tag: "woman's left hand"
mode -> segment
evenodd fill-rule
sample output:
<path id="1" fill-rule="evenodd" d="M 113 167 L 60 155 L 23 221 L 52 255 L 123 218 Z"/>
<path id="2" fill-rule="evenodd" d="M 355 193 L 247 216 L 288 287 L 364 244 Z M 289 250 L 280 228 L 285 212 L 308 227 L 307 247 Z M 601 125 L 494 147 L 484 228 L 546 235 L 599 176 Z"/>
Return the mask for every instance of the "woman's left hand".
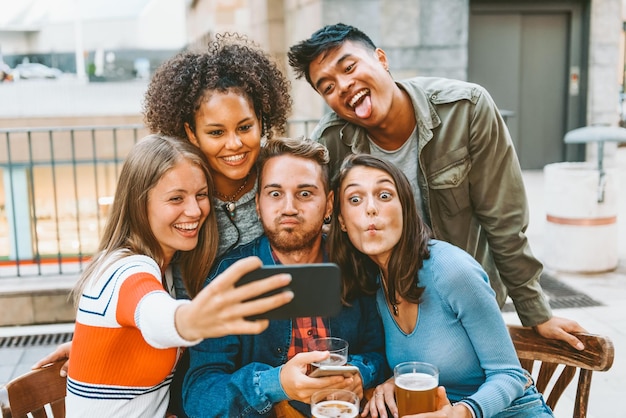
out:
<path id="1" fill-rule="evenodd" d="M 382 384 L 377 386 L 372 397 L 365 406 L 360 416 L 365 417 L 370 416 L 374 418 L 390 418 L 387 411 L 391 413 L 393 418 L 398 418 L 398 411 L 395 399 L 394 388 L 395 390 L 394 379 L 393 377 Z"/>

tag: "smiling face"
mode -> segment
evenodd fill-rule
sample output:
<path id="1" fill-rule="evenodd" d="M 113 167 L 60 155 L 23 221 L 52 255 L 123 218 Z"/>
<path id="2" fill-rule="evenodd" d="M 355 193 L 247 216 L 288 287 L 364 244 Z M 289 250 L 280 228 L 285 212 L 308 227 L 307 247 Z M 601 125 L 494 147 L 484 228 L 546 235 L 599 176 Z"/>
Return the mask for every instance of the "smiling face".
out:
<path id="1" fill-rule="evenodd" d="M 309 67 L 309 73 L 312 84 L 321 95 L 329 106 L 341 117 L 356 124 L 367 127 L 379 125 L 387 115 L 392 103 L 395 85 L 391 76 L 388 72 L 388 63 L 385 53 L 380 48 L 373 51 L 360 42 L 346 41 L 339 47 L 317 57 L 312 61 Z"/>
<path id="2" fill-rule="evenodd" d="M 210 203 L 206 178 L 203 172 L 200 168 L 185 159 L 176 164 L 173 168 L 166 172 L 156 185 L 148 193 L 147 211 L 150 228 L 161 248 L 167 265 L 176 251 L 189 251 L 196 247 L 200 228 L 206 219 L 210 211 Z"/>
<path id="3" fill-rule="evenodd" d="M 192 143 L 200 148 L 208 159 L 213 179 L 217 189 L 226 193 L 237 189 L 241 183 L 240 180 L 246 177 L 252 169 L 257 159 L 260 150 L 261 140 L 261 124 L 249 99 L 235 90 L 230 90 L 224 93 L 218 92 L 209 92 L 195 115 L 195 132 L 186 123 L 185 128 L 189 139 Z"/>
<path id="4" fill-rule="evenodd" d="M 367 255 L 381 268 L 386 269 L 392 251 L 401 238 L 403 227 L 402 207 L 393 178 L 385 171 L 369 167 L 357 166 L 350 169 L 339 186 L 340 200 L 340 207 L 339 222 L 343 231 L 347 232 L 349 239 L 358 250 Z"/>
<path id="5" fill-rule="evenodd" d="M 321 243 L 321 234 L 324 217 L 329 216 L 332 212 L 332 192 L 326 194 L 324 186 L 321 166 L 313 160 L 289 155 L 281 155 L 267 160 L 260 176 L 261 182 L 257 199 L 257 209 L 266 234 L 273 248 L 279 252 L 288 253 L 310 250 L 316 244 Z"/>

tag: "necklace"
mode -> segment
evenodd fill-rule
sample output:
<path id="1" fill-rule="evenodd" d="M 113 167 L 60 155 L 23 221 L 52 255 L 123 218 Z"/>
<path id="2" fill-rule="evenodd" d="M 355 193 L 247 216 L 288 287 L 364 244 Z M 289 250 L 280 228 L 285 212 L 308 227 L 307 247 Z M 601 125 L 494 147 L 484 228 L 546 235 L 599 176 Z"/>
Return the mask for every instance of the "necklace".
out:
<path id="1" fill-rule="evenodd" d="M 241 185 L 238 189 L 233 195 L 229 196 L 221 193 L 217 190 L 214 191 L 214 193 L 217 197 L 226 202 L 223 206 L 224 209 L 227 213 L 231 221 L 235 220 L 236 210 L 236 198 L 246 186 L 248 181 L 249 173 L 244 179 L 243 183 Z"/>
<path id="2" fill-rule="evenodd" d="M 398 303 L 396 303 L 390 302 L 393 310 L 393 312 L 396 317 L 399 316 L 399 312 Z M 388 295 L 387 286 L 385 281 L 381 273 L 381 281 L 383 288 L 385 294 Z M 388 297 L 387 295 L 387 299 L 389 299 Z"/>

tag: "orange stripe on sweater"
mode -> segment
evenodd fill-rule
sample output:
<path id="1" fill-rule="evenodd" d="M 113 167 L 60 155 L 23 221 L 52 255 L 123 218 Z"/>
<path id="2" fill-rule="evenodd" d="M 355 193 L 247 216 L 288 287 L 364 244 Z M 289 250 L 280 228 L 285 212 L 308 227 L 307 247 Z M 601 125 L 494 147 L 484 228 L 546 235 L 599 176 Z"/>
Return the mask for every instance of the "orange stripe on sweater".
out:
<path id="1" fill-rule="evenodd" d="M 117 309 L 116 313 L 117 315 L 116 319 L 118 323 L 124 326 L 138 326 L 135 322 L 135 312 L 140 301 L 146 294 L 155 291 L 161 291 L 165 292 L 162 283 L 149 273 L 142 272 L 134 274 L 127 278 L 122 284 L 119 291 L 119 296 Z"/>
<path id="2" fill-rule="evenodd" d="M 72 345 L 69 372 L 69 376 L 76 380 L 87 383 L 126 386 L 153 386 L 163 381 L 174 368 L 177 358 L 177 348 L 157 349 L 146 343 L 139 329 L 130 327 L 114 328 L 103 328 L 85 325 L 77 322 Z"/>

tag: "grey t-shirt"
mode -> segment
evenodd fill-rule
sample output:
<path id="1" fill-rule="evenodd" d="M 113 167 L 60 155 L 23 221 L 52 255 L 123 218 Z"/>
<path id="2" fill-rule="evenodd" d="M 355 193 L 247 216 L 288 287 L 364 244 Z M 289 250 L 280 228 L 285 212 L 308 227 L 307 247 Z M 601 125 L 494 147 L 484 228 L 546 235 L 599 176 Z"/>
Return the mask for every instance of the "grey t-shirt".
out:
<path id="1" fill-rule="evenodd" d="M 263 232 L 262 226 L 257 214 L 256 209 L 255 199 L 257 188 L 257 182 L 252 189 L 246 193 L 236 202 L 235 217 L 233 221 L 230 220 L 228 212 L 225 208 L 225 202 L 216 197 L 212 198 L 213 207 L 216 212 L 217 224 L 219 235 L 218 257 L 224 254 L 227 250 L 249 242 L 261 235 Z"/>
<path id="2" fill-rule="evenodd" d="M 420 190 L 418 182 L 418 149 L 417 126 L 411 134 L 407 141 L 398 149 L 391 151 L 386 150 L 380 147 L 376 144 L 368 137 L 370 149 L 370 154 L 376 157 L 390 162 L 400 169 L 407 177 L 410 183 L 414 193 L 415 202 L 419 213 L 422 215 L 422 207 Z"/>

